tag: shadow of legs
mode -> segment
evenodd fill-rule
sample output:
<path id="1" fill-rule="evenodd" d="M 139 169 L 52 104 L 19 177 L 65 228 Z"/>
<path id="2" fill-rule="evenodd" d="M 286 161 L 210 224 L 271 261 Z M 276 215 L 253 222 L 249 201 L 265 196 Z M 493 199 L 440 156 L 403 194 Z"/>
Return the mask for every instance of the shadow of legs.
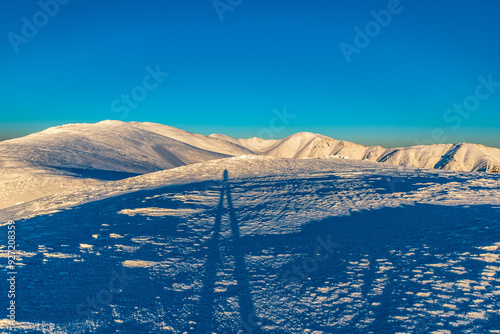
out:
<path id="1" fill-rule="evenodd" d="M 251 333 L 255 333 L 258 332 L 258 320 L 255 314 L 255 310 L 252 298 L 248 272 L 245 263 L 245 256 L 243 248 L 241 246 L 239 225 L 233 203 L 227 170 L 225 170 L 223 188 L 226 194 L 228 205 L 230 221 L 233 243 L 232 248 L 235 261 L 234 275 L 238 285 L 239 296 L 238 294 L 239 301 L 241 321 L 240 327 Z"/>
<path id="2" fill-rule="evenodd" d="M 222 187 L 215 219 L 212 237 L 208 243 L 208 250 L 207 259 L 205 265 L 205 274 L 203 278 L 203 286 L 201 294 L 198 319 L 197 333 L 202 334 L 209 332 L 212 326 L 211 325 L 214 320 L 214 315 L 213 306 L 215 302 L 215 296 L 214 291 L 217 272 L 217 265 L 220 261 L 220 249 L 219 251 L 221 222 L 224 209 L 223 205 L 224 191 Z"/>

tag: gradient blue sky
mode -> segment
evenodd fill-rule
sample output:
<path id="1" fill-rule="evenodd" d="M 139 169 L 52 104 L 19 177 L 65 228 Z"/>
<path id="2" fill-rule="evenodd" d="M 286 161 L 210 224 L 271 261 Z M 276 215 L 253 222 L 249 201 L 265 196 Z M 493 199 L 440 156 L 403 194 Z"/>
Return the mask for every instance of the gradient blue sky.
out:
<path id="1" fill-rule="evenodd" d="M 0 44 L 0 139 L 12 138 L 59 124 L 81 122 L 96 122 L 106 119 L 158 122 L 205 134 L 220 132 L 237 137 L 249 137 L 261 134 L 281 138 L 299 131 L 317 132 L 336 138 L 367 144 L 403 146 L 424 142 L 473 142 L 500 147 L 500 87 L 496 87 L 467 117 L 446 110 L 476 94 L 479 75 L 500 83 L 500 2 L 493 0 L 472 1 L 456 0 L 400 0 L 401 13 L 391 15 L 393 20 L 347 63 L 339 45 L 344 42 L 354 45 L 355 27 L 363 29 L 373 18 L 369 12 L 386 9 L 391 1 L 327 0 L 286 1 L 243 0 L 220 18 L 211 0 L 169 0 L 121 1 L 73 0 L 60 6 L 58 13 L 15 51 L 9 39 L 9 32 L 22 36 L 23 16 L 33 23 L 33 17 L 41 8 L 37 1 L 4 0 L 0 4 L 0 32 L 4 35 Z M 143 82 L 148 67 L 158 66 L 169 75 L 126 115 L 112 111 L 111 103 Z M 285 124 L 274 120 L 273 109 L 284 110 L 296 116 Z M 238 0 L 219 0 L 227 4 Z"/>

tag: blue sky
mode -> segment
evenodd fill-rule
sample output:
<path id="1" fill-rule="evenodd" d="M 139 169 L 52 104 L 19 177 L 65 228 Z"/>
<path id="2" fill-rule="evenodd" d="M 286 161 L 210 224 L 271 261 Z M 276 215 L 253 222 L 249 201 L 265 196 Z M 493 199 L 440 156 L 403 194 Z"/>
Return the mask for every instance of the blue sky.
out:
<path id="1" fill-rule="evenodd" d="M 432 0 L 370 1 L 355 0 L 337 1 L 313 0 L 307 1 L 218 0 L 214 2 L 205 0 L 136 1 L 58 0 L 56 13 L 55 0 L 29 1 L 6 0 L 0 3 L 0 31 L 3 35 L 0 45 L 0 139 L 12 138 L 59 124 L 114 119 L 157 122 L 205 134 L 219 132 L 238 137 L 260 136 L 281 138 L 299 131 L 317 132 L 336 138 L 372 145 L 403 146 L 421 143 L 454 142 L 473 142 L 500 147 L 500 19 L 500 2 L 492 0 L 472 1 Z M 347 56 L 342 50 L 341 43 L 357 51 Z M 368 35 L 356 38 L 357 30 Z M 455 108 L 466 103 L 467 110 Z M 373 11 L 380 17 L 376 22 Z"/>

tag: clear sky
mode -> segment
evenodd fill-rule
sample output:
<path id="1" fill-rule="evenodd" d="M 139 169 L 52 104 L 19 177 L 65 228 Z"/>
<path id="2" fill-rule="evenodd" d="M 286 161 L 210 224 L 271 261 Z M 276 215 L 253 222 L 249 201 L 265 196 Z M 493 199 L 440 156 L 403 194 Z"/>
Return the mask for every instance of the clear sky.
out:
<path id="1" fill-rule="evenodd" d="M 236 137 L 258 136 L 280 138 L 299 131 L 317 132 L 336 138 L 367 144 L 403 146 L 421 143 L 454 142 L 471 142 L 500 147 L 500 2 L 495 0 L 400 0 L 381 1 L 349 0 L 342 1 L 184 0 L 105 1 L 99 0 L 54 0 L 28 1 L 6 0 L 0 2 L 0 139 L 11 138 L 65 123 L 96 122 L 106 119 L 157 122 L 204 134 L 223 133 Z"/>

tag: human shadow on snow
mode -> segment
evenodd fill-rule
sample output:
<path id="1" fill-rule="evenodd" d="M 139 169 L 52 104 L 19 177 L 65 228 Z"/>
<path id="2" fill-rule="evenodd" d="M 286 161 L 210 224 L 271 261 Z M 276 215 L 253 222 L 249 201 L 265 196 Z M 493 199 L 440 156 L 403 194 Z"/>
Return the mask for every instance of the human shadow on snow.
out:
<path id="1" fill-rule="evenodd" d="M 241 234 L 240 226 L 259 222 L 242 220 L 239 214 L 244 203 L 234 204 L 231 187 L 243 187 L 244 181 L 230 181 L 226 171 L 223 181 L 168 187 L 137 192 L 82 205 L 73 209 L 17 222 L 17 240 L 20 250 L 31 254 L 24 255 L 18 270 L 17 295 L 18 321 L 56 323 L 72 332 L 127 333 L 171 332 L 170 327 L 188 332 L 206 333 L 210 332 L 295 333 L 298 327 L 338 334 L 346 329 L 329 325 L 345 306 L 324 306 L 304 303 L 303 297 L 313 290 L 352 280 L 352 263 L 363 257 L 373 264 L 381 258 L 390 261 L 394 269 L 388 272 L 388 282 L 381 296 L 369 296 L 369 291 L 376 285 L 376 273 L 373 267 L 367 268 L 363 279 L 362 295 L 371 303 L 379 303 L 380 307 L 359 309 L 353 321 L 372 311 L 376 320 L 362 331 L 352 327 L 351 332 L 392 332 L 402 328 L 388 328 L 390 316 L 396 313 L 397 308 L 412 303 L 412 299 L 405 295 L 406 291 L 418 288 L 418 282 L 401 282 L 400 277 L 411 275 L 415 265 L 440 262 L 438 258 L 477 251 L 477 247 L 491 246 L 499 239 L 498 209 L 488 205 L 466 207 L 420 204 L 352 213 L 348 216 L 335 216 L 303 225 L 298 232 L 283 234 Z M 129 216 L 117 213 L 124 209 L 147 207 L 178 208 L 175 197 L 162 195 L 197 191 L 209 191 L 219 194 L 215 207 L 206 204 L 195 204 L 210 218 L 189 219 L 175 216 Z M 468 260 L 461 264 L 467 269 L 461 274 L 440 270 L 441 280 L 453 282 L 459 279 L 480 280 L 480 273 L 488 266 L 487 262 Z M 222 293 L 216 290 L 222 272 L 233 275 L 235 286 Z M 476 329 L 485 330 L 493 328 L 499 317 L 493 314 L 488 321 L 475 323 Z M 397 254 L 412 250 L 424 254 L 413 263 Z M 435 318 L 422 323 L 422 332 L 440 329 Z M 231 317 L 224 316 L 230 298 L 237 303 Z M 6 233 L 1 233 L 0 241 L 6 245 Z M 452 295 L 461 297 L 464 293 L 456 290 Z"/>

